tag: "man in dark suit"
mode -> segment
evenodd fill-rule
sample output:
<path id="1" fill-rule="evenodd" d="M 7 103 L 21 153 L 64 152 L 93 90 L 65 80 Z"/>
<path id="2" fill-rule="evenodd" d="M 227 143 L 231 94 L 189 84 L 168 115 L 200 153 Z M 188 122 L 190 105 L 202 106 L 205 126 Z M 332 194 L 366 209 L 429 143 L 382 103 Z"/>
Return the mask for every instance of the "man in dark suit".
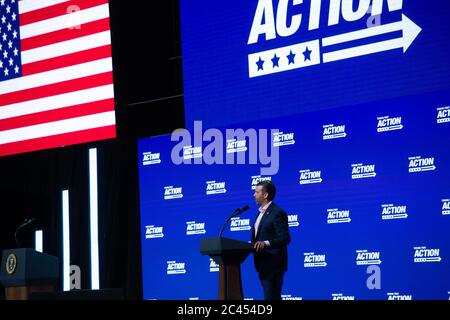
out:
<path id="1" fill-rule="evenodd" d="M 275 185 L 270 181 L 262 181 L 256 185 L 254 196 L 257 203 L 260 207 L 258 216 L 252 229 L 252 236 L 251 241 L 254 246 L 255 251 L 254 256 L 254 263 L 260 279 L 264 292 L 264 300 L 281 300 L 281 291 L 283 283 L 284 274 L 287 270 L 287 264 L 288 254 L 287 245 L 291 242 L 287 215 L 285 211 L 279 207 L 273 202 L 276 192 Z"/>

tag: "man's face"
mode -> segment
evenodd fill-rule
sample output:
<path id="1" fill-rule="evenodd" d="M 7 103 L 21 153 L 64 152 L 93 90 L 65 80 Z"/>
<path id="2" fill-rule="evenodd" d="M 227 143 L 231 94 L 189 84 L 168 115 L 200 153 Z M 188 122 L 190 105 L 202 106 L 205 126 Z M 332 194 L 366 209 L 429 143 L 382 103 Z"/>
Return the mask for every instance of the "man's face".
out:
<path id="1" fill-rule="evenodd" d="M 263 191 L 262 186 L 256 186 L 254 196 L 255 200 L 258 205 L 261 205 L 266 201 L 268 194 Z"/>

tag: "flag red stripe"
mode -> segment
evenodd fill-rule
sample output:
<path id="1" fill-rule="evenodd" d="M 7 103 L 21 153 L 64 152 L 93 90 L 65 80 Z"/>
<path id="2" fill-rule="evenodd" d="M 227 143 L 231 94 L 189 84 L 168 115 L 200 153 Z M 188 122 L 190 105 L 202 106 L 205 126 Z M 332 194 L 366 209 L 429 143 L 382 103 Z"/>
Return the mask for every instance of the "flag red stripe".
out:
<path id="1" fill-rule="evenodd" d="M 34 139 L 0 145 L 0 156 L 4 156 L 9 155 L 40 150 L 77 144 L 108 139 L 116 137 L 116 132 L 115 125 L 73 132 L 69 133 Z"/>
<path id="2" fill-rule="evenodd" d="M 57 69 L 69 66 L 88 62 L 105 58 L 111 57 L 111 45 L 107 45 L 69 54 L 60 56 L 53 58 L 23 65 L 22 70 L 22 75 L 25 76 Z"/>
<path id="3" fill-rule="evenodd" d="M 67 15 L 67 18 L 70 19 L 70 13 L 77 11 L 86 9 L 100 5 L 109 3 L 107 0 L 71 0 L 73 1 L 61 3 L 24 13 L 20 15 L 20 25 L 23 26 L 32 23 L 53 18 L 64 15 Z"/>
<path id="4" fill-rule="evenodd" d="M 101 32 L 110 30 L 110 25 L 109 18 L 102 19 L 87 23 L 82 25 L 80 29 L 65 29 L 56 31 L 33 37 L 21 40 L 21 50 L 24 51 L 61 42 L 78 38 Z"/>
<path id="5" fill-rule="evenodd" d="M 66 81 L 53 84 L 19 91 L 6 94 L 0 95 L 0 107 L 11 104 L 57 95 L 96 87 L 111 84 L 113 83 L 113 77 L 112 72 L 108 72 L 104 73 L 98 74 L 95 75 Z"/>
<path id="6" fill-rule="evenodd" d="M 0 120 L 0 131 L 8 130 L 51 122 L 63 120 L 89 115 L 106 112 L 114 110 L 114 99 L 108 99 L 72 106 L 48 111 L 40 112 L 22 116 Z"/>

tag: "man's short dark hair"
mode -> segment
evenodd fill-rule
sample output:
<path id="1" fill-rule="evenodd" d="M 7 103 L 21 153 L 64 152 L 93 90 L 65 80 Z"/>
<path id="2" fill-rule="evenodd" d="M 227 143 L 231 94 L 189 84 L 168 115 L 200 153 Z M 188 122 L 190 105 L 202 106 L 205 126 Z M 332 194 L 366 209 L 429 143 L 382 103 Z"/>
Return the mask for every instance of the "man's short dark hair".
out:
<path id="1" fill-rule="evenodd" d="M 267 181 L 262 181 L 257 184 L 256 186 L 261 186 L 263 191 L 263 192 L 268 193 L 268 200 L 271 201 L 275 198 L 276 192 L 276 188 L 272 181 L 266 180 Z"/>

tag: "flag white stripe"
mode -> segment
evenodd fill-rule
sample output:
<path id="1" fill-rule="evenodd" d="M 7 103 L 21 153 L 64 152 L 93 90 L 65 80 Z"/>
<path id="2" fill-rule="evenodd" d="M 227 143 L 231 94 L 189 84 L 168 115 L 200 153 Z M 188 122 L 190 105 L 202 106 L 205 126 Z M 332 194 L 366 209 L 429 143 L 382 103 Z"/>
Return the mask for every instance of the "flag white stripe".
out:
<path id="1" fill-rule="evenodd" d="M 0 95 L 7 93 L 15 92 L 28 89 L 75 79 L 102 73 L 112 71 L 112 59 L 110 57 L 89 62 L 67 67 L 27 76 L 6 81 L 0 83 Z"/>
<path id="2" fill-rule="evenodd" d="M 46 1 L 40 0 L 21 0 L 23 1 L 19 1 L 19 11 L 21 14 L 51 6 L 62 3 L 70 1 L 71 0 L 44 0 Z"/>
<path id="3" fill-rule="evenodd" d="M 41 112 L 54 110 L 66 107 L 88 103 L 108 99 L 114 98 L 114 93 L 113 84 L 82 90 L 76 91 L 59 95 L 13 104 L 0 107 L 0 120 Z"/>
<path id="4" fill-rule="evenodd" d="M 97 6 L 79 11 L 75 13 L 67 14 L 37 22 L 25 25 L 20 27 L 20 39 L 25 39 L 68 28 L 84 24 L 90 22 L 109 17 L 109 5 L 107 4 Z"/>
<path id="5" fill-rule="evenodd" d="M 110 30 L 102 32 L 66 41 L 29 50 L 22 52 L 22 63 L 23 65 L 34 62 L 53 58 L 64 55 L 73 53 L 98 47 L 111 44 Z"/>
<path id="6" fill-rule="evenodd" d="M 113 111 L 102 113 L 53 122 L 36 125 L 4 131 L 0 132 L 0 145 L 3 144 L 22 141 L 39 138 L 47 137 L 55 135 L 68 133 L 113 125 L 115 124 L 115 112 Z"/>

